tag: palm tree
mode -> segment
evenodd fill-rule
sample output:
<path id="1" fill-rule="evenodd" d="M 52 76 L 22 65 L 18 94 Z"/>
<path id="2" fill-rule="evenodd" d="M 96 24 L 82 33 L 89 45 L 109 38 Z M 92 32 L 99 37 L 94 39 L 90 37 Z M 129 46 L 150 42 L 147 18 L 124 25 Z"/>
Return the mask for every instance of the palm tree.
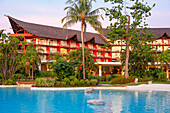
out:
<path id="1" fill-rule="evenodd" d="M 87 23 L 91 25 L 94 29 L 98 29 L 102 30 L 101 22 L 99 21 L 98 20 L 100 16 L 103 19 L 102 15 L 99 15 L 99 10 L 104 10 L 105 12 L 105 9 L 103 8 L 98 8 L 94 10 L 92 10 L 92 2 L 96 2 L 96 0 L 69 0 L 65 3 L 71 5 L 67 7 L 63 10 L 68 10 L 67 13 L 67 15 L 61 20 L 63 24 L 64 20 L 66 20 L 66 22 L 63 26 L 63 28 L 67 28 L 69 26 L 78 22 L 81 22 L 81 35 L 82 49 L 83 63 L 82 61 L 83 65 L 83 79 L 85 79 L 85 65 L 84 48 L 84 43 L 83 32 L 87 31 L 86 30 Z"/>

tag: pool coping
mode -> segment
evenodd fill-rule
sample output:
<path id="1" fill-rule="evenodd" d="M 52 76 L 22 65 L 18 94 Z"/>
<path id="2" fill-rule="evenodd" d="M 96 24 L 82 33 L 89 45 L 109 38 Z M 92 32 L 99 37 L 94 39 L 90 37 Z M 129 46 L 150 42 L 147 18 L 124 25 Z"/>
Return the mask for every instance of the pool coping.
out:
<path id="1" fill-rule="evenodd" d="M 50 91 L 55 90 L 61 90 L 59 91 L 66 90 L 84 90 L 88 88 L 100 89 L 105 90 L 126 90 L 126 87 L 70 87 L 64 88 L 66 87 L 51 88 L 37 87 L 32 87 L 29 89 L 34 90 L 52 90 Z"/>

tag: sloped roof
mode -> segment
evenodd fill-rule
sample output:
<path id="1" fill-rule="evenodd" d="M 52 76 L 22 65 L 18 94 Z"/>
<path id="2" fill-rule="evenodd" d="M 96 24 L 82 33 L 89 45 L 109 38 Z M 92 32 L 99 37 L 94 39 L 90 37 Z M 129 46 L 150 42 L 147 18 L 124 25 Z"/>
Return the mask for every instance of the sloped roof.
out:
<path id="1" fill-rule="evenodd" d="M 168 37 L 166 38 L 170 38 L 170 28 L 150 28 L 150 31 L 158 37 L 156 38 L 159 38 L 163 36 Z M 107 29 L 104 29 L 104 34 L 105 32 L 104 36 L 107 37 L 107 33 L 111 31 Z"/>
<path id="2" fill-rule="evenodd" d="M 18 31 L 22 31 L 22 28 L 36 36 L 47 38 L 52 38 L 57 39 L 66 40 L 72 37 L 76 36 L 78 41 L 81 42 L 81 31 L 68 29 L 63 30 L 63 28 L 56 27 L 44 25 L 37 24 L 25 22 L 14 18 L 9 16 L 6 17 L 8 17 L 14 32 L 15 34 Z M 84 42 L 86 42 L 90 40 L 95 37 L 95 43 L 100 44 L 106 44 L 107 42 L 103 37 L 99 35 L 100 34 L 86 32 L 85 34 L 84 32 Z"/>

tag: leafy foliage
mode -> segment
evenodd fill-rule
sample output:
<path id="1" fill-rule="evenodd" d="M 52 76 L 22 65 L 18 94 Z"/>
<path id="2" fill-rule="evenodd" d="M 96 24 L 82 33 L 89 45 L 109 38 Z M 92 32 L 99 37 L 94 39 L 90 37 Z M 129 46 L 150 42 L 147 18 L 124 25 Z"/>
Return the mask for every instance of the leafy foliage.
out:
<path id="1" fill-rule="evenodd" d="M 134 75 L 139 77 L 143 77 L 147 74 L 144 73 L 146 72 L 148 68 L 148 64 L 150 63 L 150 64 L 154 65 L 154 64 L 156 61 L 156 57 L 155 53 L 157 53 L 153 49 L 151 45 L 152 44 L 147 44 L 147 42 L 143 43 L 145 42 L 137 40 L 136 41 L 133 39 L 134 40 L 132 49 L 129 53 L 129 74 L 134 76 Z M 122 58 L 121 56 L 122 65 L 125 65 L 126 52 L 125 52 L 126 50 L 121 54 Z"/>
<path id="2" fill-rule="evenodd" d="M 82 54 L 82 48 L 79 48 L 81 49 L 70 51 L 68 54 L 68 60 L 71 61 L 77 62 L 78 65 L 77 66 L 76 73 L 77 77 L 82 79 L 83 77 L 83 72 L 82 68 L 83 70 L 82 65 L 83 67 L 82 60 L 83 60 L 82 56 L 81 52 Z M 87 79 L 88 75 L 89 73 L 90 75 L 91 70 L 95 69 L 94 68 L 94 64 L 95 62 L 92 56 L 92 54 L 86 47 L 85 49 L 85 71 L 87 76 L 86 77 Z"/>
<path id="3" fill-rule="evenodd" d="M 54 74 L 55 72 L 57 76 L 60 80 L 66 77 L 73 76 L 75 75 L 75 66 L 76 68 L 79 63 L 76 61 L 67 61 L 67 60 L 64 56 L 59 54 L 60 53 L 56 53 L 54 56 L 50 56 L 54 58 L 52 59 L 55 59 L 55 62 L 51 63 L 49 63 L 49 64 L 51 68 L 52 70 L 53 68 Z"/>
<path id="4" fill-rule="evenodd" d="M 6 33 L 2 33 L 1 35 L 0 42 L 0 71 L 3 75 L 4 80 L 11 79 L 12 79 L 13 76 L 15 72 L 21 68 L 23 63 L 22 62 L 22 55 L 18 53 L 18 50 L 20 42 L 18 38 L 16 37 L 14 37 L 10 36 L 10 33 L 4 34 Z M 22 45 L 21 47 L 20 46 L 21 50 L 23 49 Z M 17 36 L 21 38 L 23 37 L 19 36 Z"/>
<path id="5" fill-rule="evenodd" d="M 147 5 L 148 4 L 143 2 L 145 1 L 137 0 L 129 0 L 129 4 L 132 4 L 127 6 L 126 5 L 126 0 L 105 0 L 105 2 L 109 2 L 112 4 L 112 8 L 111 9 L 107 8 L 107 13 L 105 14 L 109 17 L 110 21 L 117 21 L 115 22 L 110 24 L 110 26 L 108 26 L 108 29 L 110 29 L 110 32 L 107 34 L 110 39 L 110 42 L 114 44 L 114 41 L 120 39 L 125 39 L 126 47 L 125 69 L 125 76 L 126 78 L 130 76 L 128 74 L 129 54 L 129 46 L 134 44 L 134 41 L 139 40 L 145 43 L 147 38 L 153 38 L 154 36 L 147 27 L 147 25 L 145 21 L 147 17 L 151 16 L 151 12 L 150 14 L 151 9 L 155 6 L 155 4 L 151 7 Z M 106 45 L 109 46 L 110 44 Z M 128 12 L 126 12 L 127 9 Z M 124 12 L 125 11 L 125 14 Z"/>

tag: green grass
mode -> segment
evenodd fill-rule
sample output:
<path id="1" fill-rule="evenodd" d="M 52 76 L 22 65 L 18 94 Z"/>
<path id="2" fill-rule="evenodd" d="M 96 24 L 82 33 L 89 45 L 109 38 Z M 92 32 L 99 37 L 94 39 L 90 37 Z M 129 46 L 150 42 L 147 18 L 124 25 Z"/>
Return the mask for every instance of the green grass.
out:
<path id="1" fill-rule="evenodd" d="M 109 84 L 111 82 L 107 81 L 100 81 L 99 84 Z"/>
<path id="2" fill-rule="evenodd" d="M 158 84 L 170 84 L 170 81 L 162 82 L 158 81 L 154 81 L 153 83 Z"/>

